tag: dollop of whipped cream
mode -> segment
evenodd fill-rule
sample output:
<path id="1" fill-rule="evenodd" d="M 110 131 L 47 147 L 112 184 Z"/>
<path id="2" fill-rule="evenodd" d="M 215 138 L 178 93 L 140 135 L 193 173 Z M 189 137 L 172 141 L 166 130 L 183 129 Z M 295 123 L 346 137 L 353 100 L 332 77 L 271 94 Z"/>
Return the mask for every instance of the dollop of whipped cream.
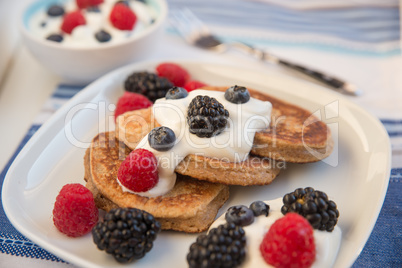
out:
<path id="1" fill-rule="evenodd" d="M 281 212 L 281 208 L 283 204 L 281 197 L 273 200 L 263 201 L 270 206 L 270 209 L 268 217 L 262 215 L 254 218 L 254 223 L 248 226 L 243 227 L 245 231 L 247 240 L 246 249 L 246 257 L 241 267 L 274 267 L 266 263 L 261 254 L 259 247 L 266 233 L 275 221 L 284 216 Z M 322 231 L 314 229 L 314 239 L 316 247 L 316 259 L 312 266 L 313 268 L 332 267 L 336 258 L 340 247 L 342 234 L 341 229 L 336 225 L 332 232 Z M 215 228 L 222 224 L 226 224 L 225 213 L 211 225 L 210 229 Z"/>
<path id="2" fill-rule="evenodd" d="M 270 102 L 259 100 L 251 97 L 247 103 L 241 104 L 235 104 L 226 100 L 224 96 L 224 92 L 198 89 L 190 92 L 186 98 L 178 99 L 168 99 L 164 98 L 156 100 L 152 108 L 154 117 L 160 125 L 168 127 L 173 130 L 176 136 L 176 141 L 174 146 L 171 150 L 163 152 L 152 149 L 148 142 L 148 134 L 143 138 L 135 149 L 142 148 L 151 151 L 157 159 L 158 165 L 159 181 L 155 187 L 146 192 L 136 193 L 143 196 L 152 197 L 164 195 L 174 187 L 176 180 L 175 168 L 187 155 L 194 154 L 201 156 L 210 157 L 230 162 L 240 162 L 246 160 L 252 147 L 255 133 L 268 128 L 270 122 L 272 106 Z M 214 98 L 222 104 L 229 113 L 228 123 L 223 132 L 210 138 L 201 138 L 189 132 L 189 127 L 186 120 L 188 107 L 193 98 L 199 95 L 207 95 Z M 134 193 L 126 188 L 122 186 L 123 191 Z"/>
<path id="3" fill-rule="evenodd" d="M 98 12 L 82 9 L 81 11 L 86 20 L 86 24 L 75 27 L 71 34 L 63 34 L 63 41 L 59 44 L 63 46 L 76 47 L 89 47 L 100 46 L 106 44 L 118 43 L 122 42 L 128 38 L 137 35 L 147 27 L 152 24 L 157 15 L 155 10 L 150 6 L 139 1 L 128 1 L 129 6 L 133 10 L 137 17 L 137 21 L 132 30 L 119 30 L 112 25 L 109 19 L 110 12 L 117 1 L 115 0 L 104 0 L 104 3 L 98 5 L 99 9 Z M 46 14 L 46 8 L 33 15 L 29 23 L 29 30 L 35 35 L 41 38 L 45 39 L 51 34 L 61 34 L 61 29 L 60 28 L 63 21 L 63 16 L 51 17 Z M 110 41 L 103 43 L 96 40 L 95 35 L 99 30 L 104 30 L 109 33 L 112 37 Z M 75 0 L 72 0 L 61 3 L 67 13 L 78 10 Z M 61 2 L 53 1 L 57 3 Z"/>

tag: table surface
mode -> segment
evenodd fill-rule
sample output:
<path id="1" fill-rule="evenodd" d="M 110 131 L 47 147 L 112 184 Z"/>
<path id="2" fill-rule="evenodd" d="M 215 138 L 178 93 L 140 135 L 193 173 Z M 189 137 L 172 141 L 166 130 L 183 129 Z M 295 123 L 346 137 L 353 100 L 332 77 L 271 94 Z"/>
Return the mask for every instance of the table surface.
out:
<path id="1" fill-rule="evenodd" d="M 0 1 L 0 36 L 7 36 L 0 44 L 0 149 L 0 169 L 5 166 L 26 134 L 36 116 L 40 111 L 55 89 L 60 83 L 61 79 L 40 65 L 38 61 L 33 58 L 21 42 L 15 25 L 6 25 L 5 21 L 18 11 L 19 5 L 14 3 L 20 1 Z M 380 119 L 402 120 L 402 58 L 401 54 L 387 55 L 364 56 L 357 54 L 313 49 L 309 47 L 299 46 L 283 46 L 277 45 L 270 47 L 270 51 L 279 56 L 301 63 L 307 63 L 311 66 L 342 77 L 359 85 L 364 90 L 364 95 L 360 97 L 346 97 L 351 101 L 356 103 Z M 188 46 L 175 34 L 165 31 L 163 38 L 166 45 L 150 56 L 150 60 L 166 61 L 180 59 L 188 59 L 231 64 L 240 64 L 245 67 L 264 69 L 270 72 L 285 73 L 287 72 L 275 66 L 260 62 L 247 56 L 234 52 L 230 52 L 223 54 L 216 54 Z M 36 264 L 41 265 L 39 260 L 20 257 L 0 253 L 0 262 L 2 267 L 17 267 Z M 401 143 L 394 142 L 392 166 L 398 168 L 402 167 L 402 150 Z M 51 263 L 54 267 L 66 265 L 61 263 Z M 173 1 L 172 5 L 179 5 L 179 1 Z M 12 11 L 6 14 L 5 9 Z M 394 139 L 399 141 L 400 137 Z"/>

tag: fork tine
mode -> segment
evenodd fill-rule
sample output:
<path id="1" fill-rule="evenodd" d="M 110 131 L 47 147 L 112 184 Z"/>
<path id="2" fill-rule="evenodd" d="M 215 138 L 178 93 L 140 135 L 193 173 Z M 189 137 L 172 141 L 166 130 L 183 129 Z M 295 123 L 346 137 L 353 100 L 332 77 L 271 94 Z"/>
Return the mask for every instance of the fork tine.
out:
<path id="1" fill-rule="evenodd" d="M 189 42 L 193 42 L 198 36 L 206 35 L 210 33 L 208 29 L 203 22 L 198 19 L 189 9 L 185 8 L 185 9 L 171 11 L 171 16 L 172 14 L 170 21 L 173 25 L 185 39 Z"/>

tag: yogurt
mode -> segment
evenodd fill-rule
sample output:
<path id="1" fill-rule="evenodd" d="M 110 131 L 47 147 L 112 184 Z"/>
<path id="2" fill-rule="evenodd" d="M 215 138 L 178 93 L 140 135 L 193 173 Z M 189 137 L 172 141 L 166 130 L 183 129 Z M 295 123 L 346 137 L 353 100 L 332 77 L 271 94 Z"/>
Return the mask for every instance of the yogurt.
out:
<path id="1" fill-rule="evenodd" d="M 133 30 L 119 30 L 112 25 L 109 19 L 109 15 L 117 0 L 104 0 L 104 3 L 100 4 L 97 11 L 91 11 L 91 9 L 82 9 L 81 11 L 86 20 L 86 24 L 75 27 L 71 34 L 62 33 L 60 28 L 63 21 L 63 16 L 53 17 L 47 15 L 47 9 L 43 9 L 32 16 L 29 23 L 29 30 L 35 35 L 41 38 L 45 39 L 52 34 L 61 34 L 64 40 L 58 44 L 69 47 L 92 47 L 101 46 L 107 44 L 113 44 L 120 43 L 131 37 L 136 36 L 152 24 L 157 16 L 156 11 L 150 6 L 140 1 L 127 1 L 130 7 L 137 17 Z M 95 38 L 95 34 L 101 30 L 105 31 L 111 35 L 111 39 L 106 42 L 100 42 Z M 78 10 L 77 3 L 74 0 L 66 2 L 63 6 L 66 13 Z"/>
<path id="2" fill-rule="evenodd" d="M 276 199 L 264 202 L 270 206 L 270 211 L 268 217 L 260 216 L 254 218 L 254 223 L 248 226 L 243 227 L 245 231 L 247 239 L 246 252 L 246 258 L 241 267 L 274 267 L 266 263 L 261 254 L 259 248 L 265 234 L 273 223 L 280 218 L 284 216 L 281 212 L 281 208 L 283 204 L 281 197 Z M 342 234 L 341 229 L 336 225 L 332 232 L 322 231 L 314 229 L 314 239 L 316 247 L 316 259 L 312 266 L 313 268 L 332 267 L 338 253 L 341 242 L 341 238 Z M 226 223 L 225 214 L 224 214 L 211 225 L 210 229 L 214 228 Z"/>
<path id="3" fill-rule="evenodd" d="M 208 157 L 212 157 L 221 160 L 231 162 L 240 162 L 246 160 L 253 144 L 255 133 L 265 129 L 269 126 L 270 122 L 272 106 L 270 102 L 263 101 L 252 98 L 246 103 L 242 104 L 235 104 L 226 100 L 223 92 L 197 89 L 190 92 L 186 98 L 178 99 L 168 99 L 164 98 L 156 100 L 152 108 L 154 117 L 160 125 L 168 127 L 173 130 L 176 136 L 176 141 L 174 147 L 168 151 L 163 152 L 152 149 L 148 142 L 148 134 L 141 140 L 136 149 L 141 148 L 149 150 L 154 154 L 158 161 L 159 181 L 155 187 L 146 192 L 136 193 L 143 196 L 154 197 L 166 194 L 174 187 L 176 179 L 175 168 L 187 155 L 192 154 Z M 199 95 L 207 95 L 214 98 L 222 104 L 229 113 L 228 123 L 223 132 L 210 138 L 201 138 L 189 132 L 189 127 L 186 120 L 188 107 L 193 98 Z M 132 192 L 129 189 L 122 187 L 124 191 Z"/>

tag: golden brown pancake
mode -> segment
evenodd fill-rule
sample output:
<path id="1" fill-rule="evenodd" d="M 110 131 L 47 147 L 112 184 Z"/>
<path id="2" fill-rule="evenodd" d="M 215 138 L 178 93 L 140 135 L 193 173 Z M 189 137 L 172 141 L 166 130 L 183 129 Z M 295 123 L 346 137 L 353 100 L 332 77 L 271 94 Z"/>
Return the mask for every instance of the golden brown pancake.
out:
<path id="1" fill-rule="evenodd" d="M 250 186 L 251 185 L 266 185 L 272 182 L 279 173 L 284 163 L 264 157 L 250 155 L 247 160 L 238 163 L 225 161 L 219 159 L 190 154 L 182 161 L 175 168 L 176 173 L 183 175 L 190 176 L 197 179 L 217 183 L 232 185 Z M 125 113 L 117 118 L 116 129 L 116 137 L 130 148 L 135 149 L 137 145 L 146 134 L 155 127 L 160 126 L 152 116 L 151 108 L 137 110 Z"/>
<path id="2" fill-rule="evenodd" d="M 153 198 L 144 197 L 139 195 L 129 193 L 122 190 L 116 179 L 119 166 L 130 151 L 127 147 L 116 139 L 113 132 L 99 133 L 93 140 L 84 157 L 85 175 L 86 186 L 93 194 L 98 207 L 107 211 L 115 207 L 133 207 L 141 209 L 153 214 L 156 219 L 160 221 L 162 225 L 162 229 L 180 231 L 193 233 L 207 230 L 215 218 L 219 209 L 229 197 L 229 191 L 228 186 L 178 176 L 176 183 L 173 189 L 165 195 Z"/>
<path id="3" fill-rule="evenodd" d="M 264 93 L 249 88 L 250 95 L 257 99 L 271 102 L 272 106 L 271 123 L 270 127 L 263 131 L 257 132 L 254 139 L 254 145 L 251 151 L 252 154 L 263 157 L 267 157 L 279 161 L 298 163 L 306 163 L 319 161 L 327 157 L 331 154 L 334 145 L 330 131 L 326 124 L 313 115 L 311 112 L 296 105 L 283 101 Z M 133 111 L 122 117 L 117 127 L 118 137 L 124 141 L 129 147 L 133 149 L 143 136 L 147 134 L 151 129 L 160 125 L 152 120 L 150 125 L 147 126 L 145 121 L 140 118 L 144 112 L 146 116 L 151 117 L 151 109 L 145 111 Z M 225 91 L 228 87 L 218 87 L 208 86 L 203 88 L 207 90 Z M 141 128 L 142 132 L 137 131 Z"/>

